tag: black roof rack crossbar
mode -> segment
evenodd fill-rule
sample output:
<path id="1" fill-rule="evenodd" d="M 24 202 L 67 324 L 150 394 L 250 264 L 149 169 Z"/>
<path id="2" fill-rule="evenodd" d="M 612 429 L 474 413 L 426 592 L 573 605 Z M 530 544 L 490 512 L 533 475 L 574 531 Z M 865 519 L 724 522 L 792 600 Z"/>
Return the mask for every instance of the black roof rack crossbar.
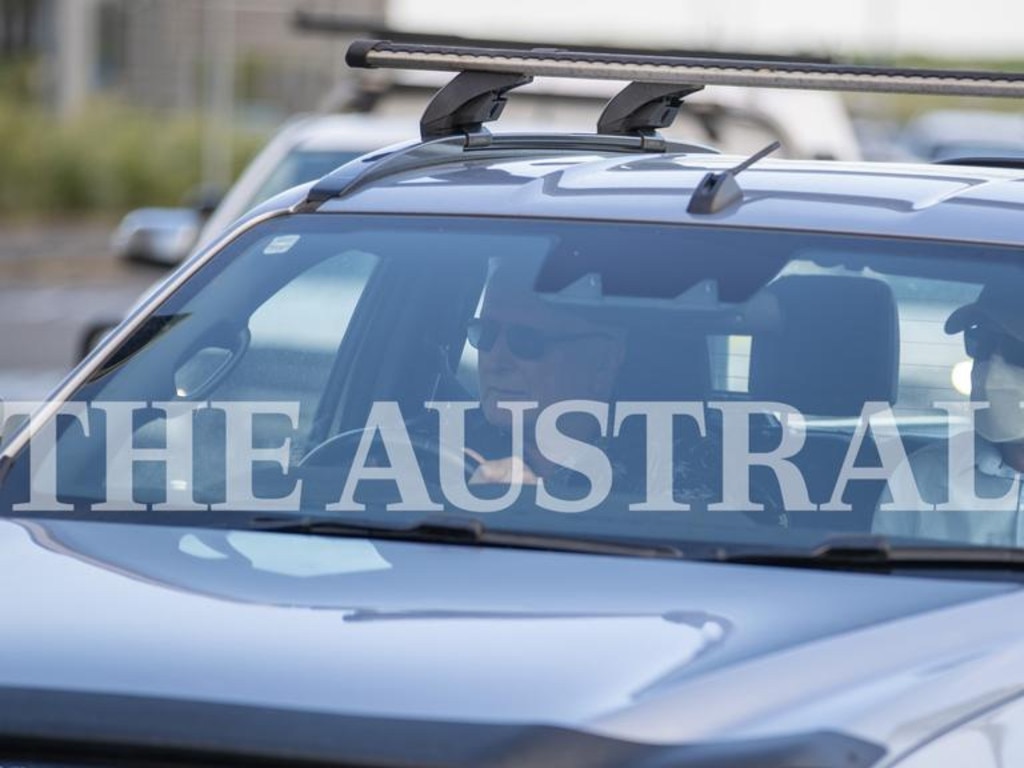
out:
<path id="1" fill-rule="evenodd" d="M 1017 98 L 1024 96 L 1024 74 L 977 70 L 942 70 L 911 68 L 894 68 L 825 63 L 684 57 L 640 54 L 619 54 L 547 49 L 530 50 L 394 43 L 382 40 L 368 41 L 354 41 L 345 58 L 350 66 L 360 68 L 399 68 L 444 71 L 465 71 L 513 72 L 526 75 L 671 83 L 682 85 L 724 85 L 821 90 L 953 95 Z"/>
<path id="2" fill-rule="evenodd" d="M 704 88 L 700 85 L 680 86 L 672 84 L 635 82 L 629 84 L 607 103 L 598 121 L 597 133 L 612 135 L 635 135 L 660 140 L 656 129 L 667 127 L 673 122 L 685 97 Z"/>
<path id="3" fill-rule="evenodd" d="M 489 137 L 482 124 L 499 119 L 506 103 L 505 95 L 507 91 L 531 82 L 533 78 L 519 73 L 462 71 L 435 94 L 425 110 L 420 122 L 421 136 L 424 141 L 453 135 L 464 134 L 470 142 Z"/>
<path id="4" fill-rule="evenodd" d="M 293 28 L 301 32 L 343 36 L 379 38 L 401 43 L 415 43 L 452 46 L 465 46 L 527 50 L 535 49 L 539 43 L 492 38 L 477 38 L 426 31 L 420 31 L 390 27 L 385 23 L 355 16 L 299 9 L 292 16 Z M 624 54 L 642 52 L 651 54 L 722 59 L 757 59 L 771 61 L 828 63 L 833 60 L 830 56 L 801 53 L 781 54 L 744 52 L 713 49 L 622 46 L 588 43 L 583 44 L 588 51 Z M 557 41 L 544 41 L 543 46 L 554 49 L 563 49 L 570 47 Z"/>

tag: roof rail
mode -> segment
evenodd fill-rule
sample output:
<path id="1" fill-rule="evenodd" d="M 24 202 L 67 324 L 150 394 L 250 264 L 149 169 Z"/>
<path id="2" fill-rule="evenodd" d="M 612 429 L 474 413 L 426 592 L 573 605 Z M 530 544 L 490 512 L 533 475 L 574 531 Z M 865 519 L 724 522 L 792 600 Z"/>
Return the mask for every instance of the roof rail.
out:
<path id="1" fill-rule="evenodd" d="M 482 153 L 493 152 L 494 156 L 513 151 L 527 150 L 557 153 L 576 152 L 646 153 L 651 151 L 648 140 L 642 136 L 583 134 L 503 134 L 495 135 L 485 134 L 489 140 L 485 143 L 474 143 L 456 135 L 443 137 L 424 142 L 412 141 L 394 145 L 353 160 L 329 173 L 310 187 L 305 198 L 292 209 L 298 213 L 313 211 L 328 200 L 346 196 L 364 185 L 397 173 L 425 168 L 454 160 L 470 152 L 478 156 Z M 699 145 L 667 141 L 660 151 L 691 152 L 717 154 L 717 150 Z"/>
<path id="2" fill-rule="evenodd" d="M 532 50 L 395 43 L 384 40 L 358 40 L 351 44 L 345 58 L 349 66 L 360 68 L 397 68 L 460 71 L 512 72 L 523 75 L 623 80 L 684 85 L 723 85 L 820 90 L 953 95 L 1018 98 L 1024 96 L 1024 74 L 992 71 L 895 68 L 807 62 L 782 62 L 757 59 L 724 59 L 543 49 Z"/>

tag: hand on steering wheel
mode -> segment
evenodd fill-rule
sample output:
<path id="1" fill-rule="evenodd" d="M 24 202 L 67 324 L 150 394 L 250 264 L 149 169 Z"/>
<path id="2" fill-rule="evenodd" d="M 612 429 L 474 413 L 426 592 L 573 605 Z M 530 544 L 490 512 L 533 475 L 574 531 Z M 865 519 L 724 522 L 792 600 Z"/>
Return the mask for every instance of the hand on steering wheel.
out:
<path id="1" fill-rule="evenodd" d="M 436 459 L 439 467 L 442 463 L 452 463 L 459 467 L 469 480 L 485 460 L 475 451 L 467 448 L 463 454 L 443 449 L 439 444 L 421 435 L 411 434 L 403 430 L 394 433 L 374 428 L 373 432 L 381 434 L 381 442 L 371 448 L 367 456 L 367 464 L 374 466 L 387 466 L 389 461 L 385 447 L 389 440 L 399 440 L 410 444 L 418 458 L 424 454 Z M 311 449 L 298 463 L 298 470 L 304 470 L 313 467 L 349 467 L 354 460 L 356 452 L 369 429 L 354 429 L 332 436 Z M 376 435 L 371 435 L 369 439 L 373 439 Z"/>
<path id="2" fill-rule="evenodd" d="M 523 485 L 537 485 L 537 477 L 530 467 L 519 457 L 511 456 L 499 459 L 487 460 L 478 452 L 467 447 L 464 452 L 478 464 L 468 480 L 469 485 L 482 484 L 511 484 L 518 478 Z"/>

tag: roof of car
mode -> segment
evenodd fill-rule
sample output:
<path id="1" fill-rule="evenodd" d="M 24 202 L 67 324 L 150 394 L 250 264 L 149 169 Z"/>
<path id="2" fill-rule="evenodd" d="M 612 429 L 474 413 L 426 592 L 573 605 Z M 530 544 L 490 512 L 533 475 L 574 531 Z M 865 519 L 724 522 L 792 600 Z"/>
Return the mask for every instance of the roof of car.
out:
<path id="1" fill-rule="evenodd" d="M 711 61 L 690 58 L 572 51 L 483 49 L 440 45 L 406 45 L 371 39 L 353 43 L 345 58 L 351 67 L 419 69 L 460 72 L 433 98 L 419 123 L 422 140 L 386 148 L 348 163 L 317 182 L 254 212 L 255 216 L 282 205 L 296 211 L 536 217 L 671 223 L 713 223 L 720 227 L 752 227 L 1019 245 L 1019 217 L 1024 203 L 1024 166 L 920 165 L 769 159 L 778 142 L 750 157 L 721 155 L 705 147 L 667 142 L 658 131 L 670 126 L 684 98 L 708 84 L 986 96 L 1024 96 L 1024 75 L 997 72 L 902 69 L 797 62 Z M 632 80 L 606 106 L 597 121 L 598 135 L 554 133 L 519 136 L 489 132 L 483 125 L 501 117 L 508 92 L 530 83 L 533 76 L 564 76 Z"/>
<path id="2" fill-rule="evenodd" d="M 717 226 L 784 228 L 1015 244 L 1020 240 L 1019 220 L 1024 207 L 1024 170 L 963 166 L 821 161 L 763 160 L 736 177 L 745 194 L 741 201 L 715 214 L 688 214 L 687 203 L 706 174 L 731 169 L 745 158 L 702 153 L 650 154 L 553 153 L 537 150 L 475 157 L 471 154 L 424 168 L 403 170 L 366 182 L 347 194 L 327 201 L 318 210 L 332 212 L 555 217 L 673 223 L 713 223 Z"/>

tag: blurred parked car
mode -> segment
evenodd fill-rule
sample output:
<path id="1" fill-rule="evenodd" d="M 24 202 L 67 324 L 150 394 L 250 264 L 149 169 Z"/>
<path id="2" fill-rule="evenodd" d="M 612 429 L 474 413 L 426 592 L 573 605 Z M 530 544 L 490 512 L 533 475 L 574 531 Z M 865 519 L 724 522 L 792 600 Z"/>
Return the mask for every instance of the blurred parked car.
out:
<path id="1" fill-rule="evenodd" d="M 917 157 L 929 161 L 944 161 L 956 159 L 1024 158 L 1024 114 L 981 110 L 944 109 L 927 112 L 910 121 L 903 132 L 903 142 L 907 149 Z"/>
<path id="2" fill-rule="evenodd" d="M 921 159 L 908 149 L 903 140 L 902 127 L 898 121 L 894 120 L 863 117 L 856 117 L 853 122 L 863 159 L 875 161 L 902 162 L 911 162 Z"/>
<path id="3" fill-rule="evenodd" d="M 112 237 L 112 250 L 122 258 L 170 266 L 179 263 L 196 247 L 205 243 L 251 208 L 289 187 L 322 176 L 351 159 L 375 148 L 413 137 L 408 121 L 366 114 L 313 114 L 296 117 L 279 130 L 247 167 L 224 196 L 214 204 L 192 208 L 146 208 L 133 211 L 126 215 Z"/>

